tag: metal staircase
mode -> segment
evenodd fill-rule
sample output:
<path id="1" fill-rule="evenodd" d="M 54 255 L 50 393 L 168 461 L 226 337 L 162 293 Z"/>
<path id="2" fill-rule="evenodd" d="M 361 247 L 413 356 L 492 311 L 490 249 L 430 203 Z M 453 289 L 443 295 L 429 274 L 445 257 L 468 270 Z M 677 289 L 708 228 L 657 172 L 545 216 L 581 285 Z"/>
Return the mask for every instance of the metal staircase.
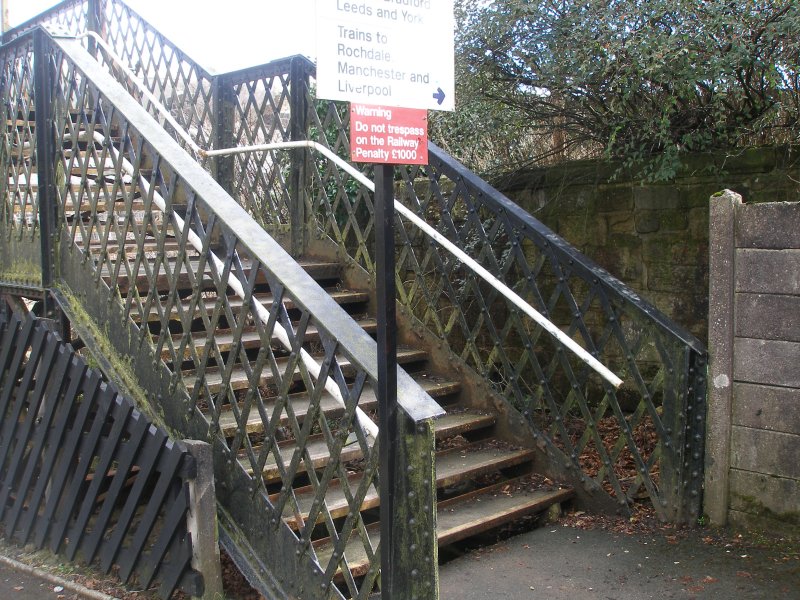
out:
<path id="1" fill-rule="evenodd" d="M 588 353 L 622 373 L 626 382 L 619 391 L 551 338 L 513 303 L 404 220 L 397 219 L 398 351 L 398 431 L 378 431 L 374 235 L 371 194 L 336 166 L 348 145 L 345 107 L 313 99 L 313 64 L 299 57 L 212 77 L 119 0 L 67 1 L 11 33 L 0 50 L 4 121 L 0 218 L 0 291 L 43 301 L 43 311 L 62 314 L 105 369 L 152 417 L 179 436 L 213 443 L 222 543 L 253 584 L 268 597 L 363 598 L 380 591 L 396 597 L 438 598 L 437 549 L 569 500 L 600 510 L 624 511 L 644 491 L 664 519 L 691 521 L 700 511 L 705 352 L 698 342 L 433 145 L 430 167 L 397 169 L 395 192 L 401 203 L 479 261 L 496 278 L 547 316 Z M 397 452 L 396 477 L 380 477 L 382 443 Z M 638 448 L 634 432 L 643 427 L 657 431 L 658 447 Z M 620 434 L 610 447 L 597 432 L 599 422 L 613 421 Z M 280 149 L 281 144 L 313 140 L 329 155 L 314 153 L 309 145 Z M 638 473 L 630 479 L 619 476 L 617 465 L 634 461 Z M 52 34 L 34 26 L 57 23 L 65 33 Z M 587 457 L 603 466 L 589 471 Z"/>

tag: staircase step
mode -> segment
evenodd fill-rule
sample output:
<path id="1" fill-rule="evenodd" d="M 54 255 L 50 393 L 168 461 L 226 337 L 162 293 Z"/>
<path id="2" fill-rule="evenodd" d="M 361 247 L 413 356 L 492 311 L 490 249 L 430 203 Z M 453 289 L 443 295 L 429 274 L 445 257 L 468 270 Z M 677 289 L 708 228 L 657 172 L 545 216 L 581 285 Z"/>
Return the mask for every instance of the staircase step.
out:
<path id="1" fill-rule="evenodd" d="M 427 359 L 428 355 L 426 351 L 418 349 L 404 349 L 400 348 L 397 353 L 398 364 L 403 365 L 422 361 Z M 223 379 L 222 374 L 217 367 L 210 367 L 205 370 L 205 384 L 209 389 L 210 393 L 215 394 L 221 390 Z M 247 389 L 250 385 L 250 380 L 242 367 L 236 367 L 233 371 L 230 378 L 230 385 L 235 390 Z M 184 382 L 190 393 L 194 391 L 197 381 L 193 371 L 184 371 Z M 273 370 L 265 369 L 261 375 L 257 385 L 268 385 L 274 381 Z M 346 377 L 354 375 L 355 370 L 347 359 L 343 358 L 338 363 Z M 279 372 L 284 373 L 289 360 L 288 358 L 279 358 L 276 362 L 276 368 Z M 294 380 L 297 381 L 302 377 L 300 372 L 297 368 L 294 373 Z"/>
<path id="2" fill-rule="evenodd" d="M 337 263 L 318 261 L 298 261 L 301 267 L 313 278 L 317 280 L 329 280 L 338 279 L 342 267 Z M 213 285 L 210 266 L 207 261 L 203 273 L 199 273 L 199 261 L 190 261 L 189 266 L 193 274 L 191 278 L 187 271 L 185 264 L 181 264 L 177 276 L 177 284 L 180 289 L 191 289 L 193 281 L 202 275 L 202 286 Z M 132 286 L 131 280 L 135 281 L 135 286 L 140 293 L 147 292 L 153 287 L 148 277 L 143 272 L 131 278 L 123 269 L 116 281 L 117 286 L 123 295 L 129 294 Z M 168 290 L 170 286 L 170 279 L 165 272 L 163 264 L 155 281 L 155 287 L 160 290 Z M 107 284 L 111 285 L 111 276 L 107 267 L 103 267 L 101 274 Z M 176 276 L 174 272 L 176 268 L 176 261 L 168 261 L 168 268 L 172 278 Z M 249 277 L 250 263 L 243 260 L 243 274 L 245 278 Z M 262 271 L 258 273 L 256 284 L 262 284 L 267 283 Z M 151 262 L 148 268 L 154 267 Z"/>
<path id="3" fill-rule="evenodd" d="M 470 413 L 462 413 L 458 415 L 447 415 L 437 420 L 436 434 L 445 436 L 447 430 L 476 430 L 492 426 L 496 422 L 493 416 Z M 333 518 L 338 518 L 346 515 L 349 510 L 349 505 L 344 492 L 341 481 L 337 479 L 332 482 L 325 495 L 325 503 Z M 315 491 L 312 485 L 294 490 L 303 521 L 307 520 L 315 497 Z M 380 505 L 378 493 L 373 484 L 366 494 L 361 511 Z M 351 494 L 355 494 L 363 479 L 360 474 L 354 474 L 348 478 Z M 296 526 L 300 523 L 291 506 L 284 511 L 286 522 L 291 526 Z M 437 487 L 444 487 L 444 483 L 451 473 L 439 473 L 443 470 L 437 462 Z M 279 494 L 275 494 L 272 499 L 277 498 Z"/>
<path id="4" fill-rule="evenodd" d="M 294 494 L 300 514 L 300 519 L 294 512 L 294 507 L 286 506 L 283 512 L 285 522 L 294 529 L 299 529 L 303 522 L 308 520 L 315 497 L 315 491 L 312 485 L 294 490 Z M 342 518 L 351 510 L 340 479 L 330 481 L 325 494 L 325 505 L 332 519 Z M 364 511 L 379 506 L 380 502 L 379 494 L 374 485 L 370 485 L 365 494 L 360 510 Z M 353 474 L 347 478 L 351 496 L 355 496 L 363 480 L 361 474 Z M 272 502 L 276 502 L 281 494 L 274 494 L 269 497 Z M 324 520 L 325 514 L 321 512 L 316 522 Z"/>
<path id="5" fill-rule="evenodd" d="M 114 189 L 114 182 L 107 182 L 101 186 L 106 190 L 101 193 L 101 197 L 93 205 L 87 198 L 83 197 L 78 212 L 87 213 L 94 207 L 98 213 L 107 212 L 108 208 L 107 200 Z M 97 188 L 100 187 L 95 179 L 87 179 L 88 186 L 84 186 L 80 177 L 74 175 L 70 184 L 70 192 L 76 195 L 81 194 L 86 187 L 93 196 L 97 194 Z M 129 194 L 133 186 L 129 183 L 124 183 L 116 188 L 115 198 L 111 203 L 117 211 L 122 205 L 124 209 L 124 198 L 123 193 Z M 9 179 L 9 185 L 20 185 L 30 189 L 31 193 L 38 194 L 39 188 L 37 180 L 32 178 L 30 186 L 24 179 L 16 181 Z M 65 210 L 68 214 L 76 212 L 72 200 L 69 196 L 65 202 Z M 133 210 L 144 211 L 144 199 L 136 198 L 133 203 Z"/>
<path id="6" fill-rule="evenodd" d="M 328 295 L 341 305 L 345 305 L 363 303 L 369 301 L 369 296 L 366 292 L 342 290 L 328 290 Z M 169 320 L 179 321 L 181 313 L 185 315 L 190 309 L 191 300 L 183 300 L 180 305 L 180 313 L 177 306 L 173 306 L 168 316 Z M 255 294 L 255 299 L 259 302 L 269 311 L 272 306 L 274 299 L 273 295 L 268 293 Z M 211 314 L 216 306 L 217 298 L 206 298 L 201 301 L 202 310 L 207 314 Z M 241 307 L 243 302 L 239 297 L 228 297 L 228 306 L 236 313 Z M 159 322 L 161 318 L 158 308 L 154 306 L 149 310 L 148 317 L 149 322 Z M 297 308 L 292 298 L 286 298 L 283 305 L 289 310 Z M 133 314 L 132 318 L 138 323 L 142 320 L 138 314 Z M 201 311 L 194 310 L 192 318 L 199 318 Z"/>
<path id="7" fill-rule="evenodd" d="M 86 199 L 82 200 L 81 204 L 76 208 L 71 201 L 66 203 L 64 210 L 67 218 L 72 220 L 78 212 L 84 219 L 88 221 L 87 215 L 91 214 L 93 211 L 98 214 L 98 220 L 103 226 L 106 222 L 109 214 L 118 219 L 127 217 L 127 209 L 124 197 L 118 193 L 115 199 L 110 201 L 106 199 L 92 200 Z M 131 211 L 143 213 L 145 209 L 142 199 L 135 199 L 131 204 Z M 80 186 L 75 186 L 74 190 L 75 194 L 79 192 Z M 136 219 L 137 223 L 141 220 Z M 90 193 L 94 194 L 94 190 Z"/>
<path id="8" fill-rule="evenodd" d="M 105 235 L 106 223 L 100 223 L 93 229 L 88 253 L 97 265 L 100 261 L 103 245 L 100 237 Z M 112 224 L 105 247 L 106 259 L 115 262 L 121 250 L 117 241 L 117 234 Z M 130 262 L 139 252 L 139 247 L 134 233 L 128 232 L 124 237 L 124 245 L 122 249 Z M 150 234 L 146 233 L 141 249 L 147 259 L 153 260 L 158 256 L 159 252 L 158 244 Z M 179 243 L 171 238 L 164 240 L 163 250 L 166 259 L 176 259 L 180 250 Z M 78 242 L 78 247 L 85 248 L 84 243 Z M 196 255 L 193 251 L 189 253 L 190 258 Z"/>
<path id="9" fill-rule="evenodd" d="M 34 168 L 33 172 L 29 176 L 24 173 L 19 173 L 14 176 L 8 176 L 8 187 L 22 187 L 26 189 L 30 189 L 33 193 L 38 193 L 39 186 L 38 183 L 38 175 Z M 82 190 L 83 186 L 83 179 L 78 176 L 72 176 L 70 182 L 70 191 L 76 194 Z M 89 189 L 94 191 L 98 186 L 98 181 L 94 179 L 87 180 Z M 110 193 L 113 188 L 113 182 L 108 181 L 104 184 L 106 190 Z M 130 191 L 132 183 L 123 183 L 125 191 Z M 67 197 L 65 204 L 67 207 L 71 207 L 72 199 Z M 88 210 L 87 207 L 81 210 Z M 83 203 L 88 206 L 85 202 Z"/>
<path id="10" fill-rule="evenodd" d="M 518 465 L 532 459 L 534 453 L 529 450 L 506 450 L 481 448 L 479 444 L 474 444 L 466 455 L 447 453 L 437 454 L 436 462 L 437 486 L 443 488 L 470 478 Z M 324 467 L 330 460 L 328 447 L 323 435 L 310 437 L 306 448 L 315 469 Z M 447 415 L 435 420 L 435 430 L 437 437 L 448 437 L 448 432 L 457 429 L 465 430 L 467 425 L 463 413 L 455 416 Z M 274 455 L 270 453 L 262 473 L 266 483 L 279 479 L 280 475 Z M 363 458 L 359 444 L 351 444 L 343 449 L 341 463 Z M 489 416 L 472 414 L 472 420 L 468 427 L 478 429 L 491 426 L 495 421 Z M 297 443 L 293 440 L 278 443 L 283 459 L 287 464 L 295 450 Z M 299 472 L 304 472 L 308 465 L 302 464 Z"/>
<path id="11" fill-rule="evenodd" d="M 487 446 L 485 443 L 479 442 L 462 447 L 437 453 L 436 460 L 437 483 L 439 487 L 446 488 L 452 487 L 477 477 L 532 461 L 535 453 L 529 449 L 519 449 Z"/>
<path id="12" fill-rule="evenodd" d="M 214 332 L 214 339 L 219 353 L 229 353 L 233 347 L 234 335 L 232 331 L 219 329 Z M 240 335 L 240 344 L 247 349 L 255 349 L 262 347 L 262 340 L 258 331 L 252 328 L 248 328 Z M 204 351 L 208 342 L 208 336 L 203 333 L 199 334 L 192 333 L 192 340 L 195 350 L 199 355 Z M 372 335 L 377 329 L 377 320 L 370 318 L 364 318 L 356 321 L 361 328 Z M 304 339 L 307 342 L 318 342 L 320 338 L 318 329 L 312 325 L 306 328 Z M 162 359 L 169 362 L 171 358 L 171 351 L 166 348 L 162 352 Z M 180 343 L 182 335 L 176 333 L 173 337 L 173 343 L 176 349 Z M 184 360 L 191 359 L 191 350 L 187 347 L 184 354 Z M 273 341 L 277 343 L 277 337 L 272 337 Z"/>
<path id="13" fill-rule="evenodd" d="M 456 393 L 462 388 L 460 382 L 454 381 L 448 381 L 441 378 L 427 376 L 422 378 L 418 376 L 414 379 L 431 397 L 435 399 Z M 238 429 L 238 422 L 232 409 L 229 405 L 220 412 L 219 425 L 226 437 L 233 437 Z M 309 411 L 309 398 L 307 393 L 291 394 L 289 400 L 293 414 L 300 423 Z M 343 413 L 344 409 L 341 404 L 325 391 L 320 400 L 320 409 L 330 418 L 334 418 Z M 377 405 L 377 399 L 374 389 L 368 384 L 363 390 L 359 402 L 359 407 L 366 412 L 374 409 Z M 264 428 L 263 423 L 256 407 L 252 406 L 246 425 L 248 434 L 261 433 Z M 273 398 L 265 402 L 265 412 L 271 418 L 275 408 L 275 402 Z M 288 424 L 288 417 L 284 411 L 281 422 L 284 426 Z"/>
<path id="14" fill-rule="evenodd" d="M 302 460 L 298 468 L 298 474 L 304 473 L 308 468 L 310 460 L 313 469 L 323 468 L 330 460 L 329 448 L 323 434 L 310 436 L 305 446 L 306 460 Z M 262 470 L 262 476 L 266 483 L 280 480 L 280 473 L 274 453 L 271 451 Z M 355 443 L 344 446 L 339 458 L 342 463 L 359 459 L 363 456 L 359 444 Z M 295 440 L 291 440 L 278 443 L 284 466 L 287 467 L 290 463 L 297 446 Z M 239 459 L 249 474 L 253 474 L 253 469 L 246 460 L 246 455 L 240 454 Z"/>
<path id="15" fill-rule="evenodd" d="M 523 489 L 515 491 L 515 483 L 524 480 L 520 478 L 482 489 L 462 497 L 458 497 L 439 503 L 437 507 L 437 537 L 440 547 L 454 543 L 514 521 L 524 516 L 544 511 L 554 504 L 570 500 L 574 495 L 574 491 L 568 488 L 550 491 L 542 490 L 530 491 Z"/>
<path id="16" fill-rule="evenodd" d="M 120 248 L 117 239 L 116 233 L 112 227 L 105 249 L 108 257 L 115 261 L 120 252 Z M 138 243 L 134 233 L 127 233 L 124 239 L 123 249 L 129 258 L 133 258 L 139 251 Z M 148 231 L 141 246 L 141 250 L 145 253 L 145 256 L 155 256 L 159 250 L 159 244 Z M 164 253 L 167 258 L 175 259 L 180 248 L 179 242 L 173 238 L 169 238 L 164 241 L 163 246 Z M 92 240 L 90 244 L 90 252 L 95 258 L 99 258 L 102 245 L 98 232 L 92 233 Z M 192 257 L 196 254 L 193 248 L 189 247 L 186 252 Z M 101 224 L 99 228 L 104 229 L 105 224 Z"/>
<path id="17" fill-rule="evenodd" d="M 71 122 L 75 122 L 84 117 L 89 122 L 93 120 L 94 111 L 82 109 L 79 110 L 73 107 L 69 107 L 66 112 L 70 117 Z M 35 124 L 36 120 L 36 111 L 32 105 L 27 111 L 21 108 L 16 110 L 16 119 L 28 123 Z M 6 122 L 13 122 L 14 117 L 10 117 Z"/>
<path id="18" fill-rule="evenodd" d="M 68 161 L 65 166 L 69 168 L 71 176 L 81 176 L 84 174 L 88 177 L 96 178 L 101 176 L 113 174 L 117 172 L 117 165 L 113 159 L 109 157 L 99 160 L 92 157 L 81 157 L 81 159 L 76 161 Z"/>
<path id="19" fill-rule="evenodd" d="M 29 141 L 24 141 L 21 143 L 12 143 L 9 156 L 12 160 L 24 159 L 26 161 L 32 157 L 34 153 L 34 145 Z"/>
<path id="20" fill-rule="evenodd" d="M 569 489 L 550 491 L 543 490 L 506 493 L 501 491 L 514 482 L 505 482 L 470 495 L 465 499 L 459 499 L 450 503 L 440 503 L 437 508 L 437 540 L 440 547 L 466 538 L 513 521 L 523 516 L 543 511 L 555 504 L 567 500 L 575 494 Z M 345 553 L 350 570 L 354 577 L 363 576 L 369 568 L 370 562 L 359 535 L 352 535 L 346 546 Z M 332 541 L 327 538 L 314 543 L 316 553 L 320 564 L 325 568 L 330 561 L 334 548 Z M 367 527 L 372 548 L 376 548 L 380 541 L 380 529 L 377 523 Z"/>
<path id="21" fill-rule="evenodd" d="M 6 119 L 6 127 L 11 129 L 16 128 L 20 128 L 29 127 L 32 131 L 35 127 L 35 119 L 27 120 L 23 118 L 19 118 L 15 119 Z"/>

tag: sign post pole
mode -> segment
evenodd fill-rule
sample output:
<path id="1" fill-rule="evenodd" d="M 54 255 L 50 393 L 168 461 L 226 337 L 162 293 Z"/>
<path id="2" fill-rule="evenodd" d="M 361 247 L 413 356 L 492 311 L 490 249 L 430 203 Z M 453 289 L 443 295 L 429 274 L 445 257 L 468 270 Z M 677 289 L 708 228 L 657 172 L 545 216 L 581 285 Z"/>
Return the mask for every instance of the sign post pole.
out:
<path id="1" fill-rule="evenodd" d="M 380 459 L 380 491 L 382 515 L 380 523 L 381 533 L 381 588 L 388 598 L 392 598 L 393 583 L 392 554 L 395 549 L 393 519 L 395 512 L 394 503 L 397 456 L 397 352 L 396 319 L 396 283 L 395 279 L 393 165 L 378 163 L 375 167 L 375 190 L 374 201 L 376 236 L 376 279 L 378 367 L 378 399 Z"/>
<path id="2" fill-rule="evenodd" d="M 436 587 L 436 541 L 434 532 L 408 525 L 430 518 L 429 529 L 435 529 L 435 477 L 405 470 L 420 451 L 430 453 L 430 447 L 405 443 L 418 437 L 405 435 L 407 421 L 401 421 L 397 403 L 397 353 L 394 186 L 394 165 L 428 165 L 427 110 L 454 110 L 454 35 L 453 0 L 316 0 L 317 73 L 317 97 L 351 102 L 350 119 L 351 157 L 354 162 L 373 163 L 375 175 L 374 207 L 376 248 L 377 342 L 377 387 L 379 422 L 379 447 L 381 597 L 394 600 L 409 600 Z M 423 571 L 432 569 L 431 581 L 424 581 Z M 434 440 L 431 427 L 425 442 Z M 431 488 L 424 494 L 419 486 Z M 432 499 L 422 501 L 430 493 Z"/>

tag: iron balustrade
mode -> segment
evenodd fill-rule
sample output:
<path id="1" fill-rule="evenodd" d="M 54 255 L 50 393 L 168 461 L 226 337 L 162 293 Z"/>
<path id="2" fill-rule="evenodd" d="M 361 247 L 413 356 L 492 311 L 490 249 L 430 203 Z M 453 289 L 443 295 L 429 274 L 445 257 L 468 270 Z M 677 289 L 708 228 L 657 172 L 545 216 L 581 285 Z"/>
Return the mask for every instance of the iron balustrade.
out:
<path id="1" fill-rule="evenodd" d="M 161 121 L 161 115 L 157 109 L 148 103 L 148 99 L 112 61 L 107 61 L 102 46 L 110 47 L 132 70 L 139 80 L 143 81 L 152 96 L 169 109 L 173 117 L 185 130 L 190 131 L 203 147 L 210 145 L 213 120 L 212 88 L 214 76 L 191 59 L 123 2 L 116 0 L 66 0 L 4 34 L 3 40 L 8 41 L 39 25 L 56 25 L 71 35 L 84 36 L 93 33 L 105 40 L 105 44 L 99 46 L 92 37 L 87 40 L 88 50 L 104 64 L 133 96 L 141 98 L 153 117 Z"/>
<path id="2" fill-rule="evenodd" d="M 98 26 L 98 21 L 95 13 L 97 5 L 95 0 L 65 0 L 56 4 L 37 15 L 8 31 L 2 33 L 1 42 L 6 44 L 45 23 L 57 23 L 69 31 L 77 35 L 88 30 L 95 30 Z"/>
<path id="3" fill-rule="evenodd" d="M 542 330 L 525 322 L 516 309 L 451 259 L 443 258 L 437 246 L 398 221 L 398 300 L 419 327 L 446 346 L 460 362 L 491 383 L 491 389 L 515 405 L 566 476 L 606 489 L 622 508 L 642 494 L 649 496 L 662 519 L 691 521 L 700 514 L 706 379 L 706 351 L 701 343 L 633 292 L 432 144 L 429 166 L 396 169 L 397 196 L 412 210 L 436 226 L 442 235 L 480 259 L 490 272 L 563 329 L 593 355 L 616 370 L 627 383 L 618 391 L 609 388 L 540 335 Z M 374 210 L 370 193 L 351 184 L 329 161 L 317 161 L 302 149 L 287 158 L 274 153 L 260 162 L 246 156 L 216 158 L 212 166 L 218 179 L 257 220 L 274 232 L 290 231 L 293 254 L 300 255 L 312 234 L 334 240 L 345 254 L 374 277 Z M 314 96 L 315 65 L 300 56 L 210 78 L 211 98 L 205 91 L 194 94 L 197 115 L 211 112 L 213 148 L 313 139 L 344 159 L 349 153 L 349 115 L 344 104 L 318 101 Z M 117 0 L 105 0 L 106 13 L 125 17 L 113 47 L 135 47 L 141 31 L 154 41 L 149 50 L 154 56 L 176 57 L 169 69 L 205 72 Z M 142 72 L 157 72 L 152 60 Z M 364 166 L 362 171 L 372 180 L 372 167 Z"/>
<path id="4" fill-rule="evenodd" d="M 20 120 L 26 133 L 52 127 L 46 148 L 38 145 L 36 160 L 5 161 L 3 168 L 12 175 L 25 168 L 24 193 L 8 197 L 7 215 L 29 209 L 28 198 L 38 201 L 38 212 L 30 212 L 33 229 L 47 210 L 58 216 L 49 233 L 57 250 L 49 255 L 52 285 L 74 300 L 111 345 L 152 409 L 173 432 L 213 442 L 218 495 L 229 552 L 250 545 L 269 568 L 253 574 L 264 594 L 294 593 L 306 598 L 367 597 L 379 584 L 381 548 L 359 508 L 378 485 L 377 472 L 381 434 L 373 441 L 358 424 L 359 402 L 377 383 L 377 345 L 247 213 L 183 150 L 76 40 L 55 39 L 38 29 L 2 47 L 4 116 Z M 419 573 L 412 582 L 399 577 L 397 594 L 436 596 L 435 492 L 433 419 L 442 411 L 403 371 L 398 371 L 399 422 L 395 438 L 389 441 L 399 456 L 397 481 L 392 484 L 395 509 L 393 571 Z M 360 574 L 352 575 L 344 548 L 358 538 L 369 561 Z M 345 505 L 329 509 L 326 494 L 336 481 L 353 483 L 340 486 Z M 331 416 L 322 409 L 335 388 L 345 405 Z M 310 501 L 300 500 L 291 484 L 300 476 L 307 480 Z M 324 552 L 311 543 L 323 531 L 330 540 Z M 260 447 L 249 435 L 256 421 L 264 436 Z M 42 236 L 33 233 L 21 251 L 37 248 Z M 37 174 L 49 172 L 53 181 L 33 183 L 34 161 Z M 303 357 L 306 347 L 314 350 L 317 373 Z M 307 265 L 325 278 L 328 264 Z M 6 138 L 18 139 L 17 127 L 7 127 Z M 328 460 L 320 464 L 317 449 L 324 448 Z M 34 112 L 25 99 L 38 103 Z M 32 65 L 40 76 L 29 76 Z"/>
<path id="5" fill-rule="evenodd" d="M 6 167 L 5 174 L 0 181 L 0 222 L 3 226 L 0 262 L 6 274 L 5 279 L 20 285 L 41 287 L 41 252 L 38 247 L 39 215 L 38 179 L 33 166 L 37 151 L 36 127 L 25 117 L 36 111 L 34 95 L 23 93 L 33 87 L 35 75 L 32 57 L 32 39 L 26 39 L 23 43 L 15 44 L 6 50 L 7 61 L 4 66 L 0 85 L 5 94 L 11 94 L 2 108 L 7 125 L 3 134 L 3 142 L 0 146 L 0 157 Z M 22 262 L 16 261 L 12 269 L 11 256 L 28 256 L 29 260 Z M 33 246 L 28 254 L 20 254 L 20 247 Z"/>
<path id="6" fill-rule="evenodd" d="M 396 197 L 451 242 L 460 247 L 626 382 L 618 389 L 596 376 L 588 367 L 542 334 L 544 328 L 527 320 L 518 307 L 402 219 L 396 220 L 398 301 L 418 328 L 441 341 L 461 364 L 476 373 L 522 414 L 537 442 L 543 444 L 562 475 L 578 483 L 605 490 L 622 510 L 644 494 L 650 498 L 661 519 L 691 522 L 700 515 L 705 421 L 706 353 L 702 343 L 431 142 L 428 166 L 400 167 L 396 170 Z M 364 269 L 375 275 L 373 252 L 374 212 L 369 195 L 346 185 L 328 166 L 312 162 L 312 210 L 319 228 Z M 319 132 L 318 142 L 343 157 L 349 150 L 349 111 L 340 103 L 318 101 L 310 115 L 310 131 Z M 313 104 L 313 86 L 308 86 L 308 103 Z M 369 178 L 371 166 L 362 169 Z"/>

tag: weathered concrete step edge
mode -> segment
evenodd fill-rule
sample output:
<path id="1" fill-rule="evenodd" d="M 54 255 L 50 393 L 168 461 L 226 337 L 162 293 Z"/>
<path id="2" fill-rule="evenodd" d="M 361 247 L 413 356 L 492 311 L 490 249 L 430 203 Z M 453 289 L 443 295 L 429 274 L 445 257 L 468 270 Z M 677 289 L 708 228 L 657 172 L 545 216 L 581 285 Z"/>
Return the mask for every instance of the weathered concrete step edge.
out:
<path id="1" fill-rule="evenodd" d="M 551 491 L 544 490 L 507 495 L 499 491 L 506 483 L 481 490 L 481 494 L 474 494 L 462 502 L 444 503 L 437 507 L 437 540 L 441 547 L 513 521 L 523 516 L 544 511 L 554 504 L 569 500 L 575 494 L 570 488 Z M 345 552 L 351 573 L 356 577 L 364 575 L 369 567 L 369 562 L 362 542 L 359 536 L 355 535 L 348 541 Z M 334 549 L 328 538 L 315 543 L 315 550 L 320 564 L 325 568 L 330 560 Z M 379 544 L 380 538 L 379 524 L 375 523 L 367 528 L 371 545 L 375 548 Z"/>
<path id="2" fill-rule="evenodd" d="M 458 393 L 461 388 L 461 382 L 448 380 L 423 373 L 421 376 L 416 374 L 412 376 L 419 385 L 434 399 L 439 399 Z M 239 423 L 232 407 L 229 405 L 219 412 L 218 422 L 223 434 L 229 438 L 234 436 L 239 427 Z M 303 421 L 309 409 L 310 400 L 307 393 L 290 394 L 289 400 L 293 413 L 299 422 Z M 335 418 L 344 412 L 344 407 L 327 392 L 323 392 L 320 402 L 320 409 L 330 418 Z M 254 403 L 250 410 L 246 424 L 247 434 L 262 433 L 264 426 L 257 407 Z M 377 399 L 374 389 L 368 384 L 362 392 L 359 402 L 359 407 L 368 412 L 377 406 Z M 268 398 L 264 405 L 265 412 L 271 417 L 274 413 L 276 402 L 276 398 Z M 286 426 L 288 422 L 288 417 L 284 408 L 281 419 L 281 425 Z M 241 411 L 243 407 L 239 404 L 237 409 Z M 206 418 L 210 419 L 210 414 L 206 412 Z"/>
<path id="3" fill-rule="evenodd" d="M 339 305 L 366 303 L 370 297 L 366 292 L 356 291 L 324 289 Z M 193 319 L 200 318 L 200 306 L 206 314 L 212 313 L 218 299 L 214 298 L 208 298 L 199 303 L 192 314 Z M 173 305 L 167 317 L 171 320 L 181 320 L 181 314 L 189 312 L 191 301 L 181 301 L 180 306 L 180 312 L 177 304 Z M 259 302 L 269 311 L 272 307 L 275 298 L 271 293 L 255 294 L 255 299 Z M 148 321 L 157 322 L 161 319 L 160 307 L 152 306 L 148 313 Z M 235 311 L 241 308 L 243 302 L 239 297 L 228 297 L 227 303 L 230 308 Z M 283 302 L 286 309 L 291 310 L 297 308 L 295 302 L 290 298 L 285 298 Z M 137 312 L 131 315 L 135 322 L 141 322 L 141 315 Z M 138 306 L 134 301 L 133 306 Z"/>
<path id="4" fill-rule="evenodd" d="M 455 452 L 446 451 L 437 453 L 436 458 L 437 485 L 441 487 L 449 487 L 479 476 L 520 465 L 533 460 L 534 452 L 527 449 L 512 449 L 482 448 L 479 442 Z M 330 460 L 329 449 L 323 436 L 319 435 L 309 439 L 305 448 L 313 468 L 318 469 L 327 465 Z M 267 483 L 280 480 L 280 473 L 275 455 L 272 451 L 267 458 L 261 474 Z M 464 426 L 461 422 L 453 423 L 446 415 L 435 422 L 436 437 L 440 439 L 451 436 L 450 428 Z M 347 462 L 363 458 L 359 444 L 351 444 L 343 449 L 340 461 Z M 296 449 L 296 441 L 279 442 L 279 447 L 284 464 L 288 464 Z M 475 428 L 488 426 L 487 421 L 476 418 Z M 299 468 L 298 473 L 304 472 L 309 466 L 304 460 Z M 242 455 L 239 458 L 251 474 L 253 469 L 247 467 L 246 456 Z"/>
<path id="5" fill-rule="evenodd" d="M 427 360 L 428 356 L 427 351 L 419 349 L 409 349 L 399 348 L 397 352 L 397 362 L 401 365 L 409 365 Z M 223 374 L 215 367 L 205 368 L 205 386 L 210 394 L 216 394 L 221 391 L 223 383 Z M 232 371 L 228 383 L 233 390 L 241 390 L 249 387 L 251 382 L 243 367 L 237 366 Z M 198 381 L 192 370 L 183 371 L 183 382 L 191 394 L 197 385 Z M 346 358 L 342 358 L 337 362 L 345 377 L 355 376 L 355 368 Z M 273 370 L 267 367 L 261 372 L 257 385 L 269 385 L 274 382 Z M 276 362 L 276 370 L 285 373 L 289 358 L 278 358 Z M 296 368 L 293 374 L 294 381 L 299 381 L 301 377 L 300 369 Z M 320 361 L 323 357 L 316 357 Z"/>

